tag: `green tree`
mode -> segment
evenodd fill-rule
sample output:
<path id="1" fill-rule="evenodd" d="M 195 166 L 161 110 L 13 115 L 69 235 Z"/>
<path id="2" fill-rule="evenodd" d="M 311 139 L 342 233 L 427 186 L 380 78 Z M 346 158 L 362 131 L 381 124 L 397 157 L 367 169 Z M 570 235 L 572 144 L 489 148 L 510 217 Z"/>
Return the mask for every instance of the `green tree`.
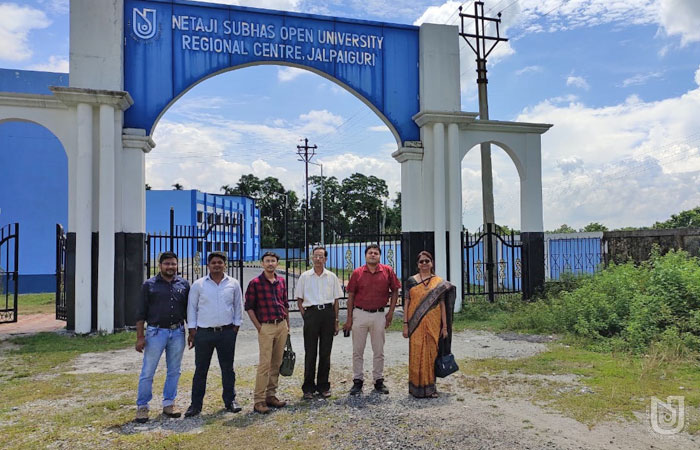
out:
<path id="1" fill-rule="evenodd" d="M 172 186 L 174 190 L 179 190 L 177 191 L 183 190 L 183 185 L 179 183 L 176 183 L 172 185 Z"/>
<path id="2" fill-rule="evenodd" d="M 700 228 L 700 206 L 693 209 L 683 211 L 677 214 L 671 215 L 671 218 L 663 222 L 655 222 L 652 228 L 657 229 L 687 228 Z"/>
<path id="3" fill-rule="evenodd" d="M 147 182 L 145 185 L 145 190 L 151 190 L 152 188 Z"/>
<path id="4" fill-rule="evenodd" d="M 390 234 L 395 234 L 401 232 L 401 192 L 397 192 L 393 202 L 392 206 L 386 209 L 385 233 Z"/>
<path id="5" fill-rule="evenodd" d="M 325 237 L 325 242 L 333 242 L 334 238 L 333 234 L 337 234 L 343 229 L 347 229 L 347 222 L 343 212 L 341 197 L 341 185 L 335 176 L 323 177 L 323 205 L 325 225 L 324 227 Z M 314 190 L 310 198 L 310 225 L 309 240 L 313 243 L 321 241 L 320 235 L 321 201 L 321 176 L 311 176 L 309 179 L 310 188 Z"/>
<path id="6" fill-rule="evenodd" d="M 597 222 L 591 222 L 579 230 L 582 232 L 601 232 L 608 231 L 608 228 L 604 225 Z"/>
<path id="7" fill-rule="evenodd" d="M 370 233 L 375 231 L 377 227 L 378 214 L 382 208 L 383 202 L 388 196 L 388 187 L 384 180 L 372 175 L 368 176 L 359 173 L 355 173 L 343 180 L 341 186 L 342 203 L 344 216 L 349 222 L 349 233 L 356 234 Z"/>
<path id="8" fill-rule="evenodd" d="M 260 210 L 262 240 L 261 244 L 263 248 L 284 247 L 284 236 L 285 210 L 287 210 L 290 219 L 294 219 L 299 205 L 299 201 L 296 193 L 292 191 L 287 191 L 278 179 L 274 177 L 269 177 L 261 179 L 252 174 L 241 175 L 241 177 L 234 187 L 227 184 L 222 186 L 221 190 L 225 195 L 246 196 L 256 200 L 256 205 Z M 290 226 L 288 232 L 291 242 L 299 241 L 299 234 L 298 227 Z M 303 243 L 303 230 L 300 236 Z"/>
<path id="9" fill-rule="evenodd" d="M 552 231 L 552 233 L 575 233 L 576 231 L 575 229 L 570 226 L 566 224 L 562 224 L 560 227 Z"/>

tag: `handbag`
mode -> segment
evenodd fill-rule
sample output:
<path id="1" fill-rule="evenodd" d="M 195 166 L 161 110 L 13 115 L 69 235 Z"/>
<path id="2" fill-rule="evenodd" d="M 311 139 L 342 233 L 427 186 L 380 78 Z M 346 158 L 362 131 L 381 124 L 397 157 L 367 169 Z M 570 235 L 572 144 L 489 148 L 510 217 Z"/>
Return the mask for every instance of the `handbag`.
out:
<path id="1" fill-rule="evenodd" d="M 294 369 L 296 357 L 295 353 L 292 349 L 291 340 L 290 334 L 288 334 L 285 348 L 282 361 L 279 372 L 283 376 L 292 376 Z"/>
<path id="2" fill-rule="evenodd" d="M 459 370 L 459 368 L 452 353 L 445 354 L 443 346 L 439 344 L 439 351 L 435 361 L 435 373 L 436 377 L 444 378 L 453 373 Z"/>

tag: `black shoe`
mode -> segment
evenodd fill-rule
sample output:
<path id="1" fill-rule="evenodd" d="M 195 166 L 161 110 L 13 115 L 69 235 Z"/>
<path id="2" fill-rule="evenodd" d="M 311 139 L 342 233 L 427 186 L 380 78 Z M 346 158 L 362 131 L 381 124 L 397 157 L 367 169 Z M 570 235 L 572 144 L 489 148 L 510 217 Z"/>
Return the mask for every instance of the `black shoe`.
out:
<path id="1" fill-rule="evenodd" d="M 201 412 L 201 408 L 190 405 L 188 409 L 186 411 L 184 415 L 184 417 L 191 417 L 199 415 Z"/>
<path id="2" fill-rule="evenodd" d="M 384 383 L 383 379 L 380 379 L 376 381 L 375 382 L 374 388 L 377 393 L 385 394 L 389 394 L 389 390 L 388 389 L 384 384 Z"/>
<path id="3" fill-rule="evenodd" d="M 225 406 L 225 409 L 229 412 L 237 413 L 241 411 L 242 409 L 240 405 L 234 400 L 231 403 Z"/>
<path id="4" fill-rule="evenodd" d="M 353 395 L 357 395 L 361 394 L 363 385 L 363 381 L 361 380 L 353 380 L 353 386 L 348 394 Z"/>

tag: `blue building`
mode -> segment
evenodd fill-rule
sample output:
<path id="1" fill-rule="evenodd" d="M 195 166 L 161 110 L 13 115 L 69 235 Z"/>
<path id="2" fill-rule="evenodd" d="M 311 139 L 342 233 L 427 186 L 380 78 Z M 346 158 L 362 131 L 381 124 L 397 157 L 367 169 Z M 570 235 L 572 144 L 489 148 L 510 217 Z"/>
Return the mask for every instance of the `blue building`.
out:
<path id="1" fill-rule="evenodd" d="M 261 238 L 260 212 L 252 198 L 243 196 L 232 196 L 204 193 L 197 190 L 148 190 L 146 194 L 146 233 L 170 233 L 170 209 L 173 208 L 174 218 L 173 223 L 180 230 L 189 233 L 194 229 L 201 233 L 210 230 L 205 241 L 199 242 L 193 252 L 221 251 L 226 253 L 231 260 L 253 261 L 259 259 Z M 190 249 L 181 249 L 179 257 L 190 257 Z M 206 251 L 202 245 L 207 245 Z"/>
<path id="2" fill-rule="evenodd" d="M 56 223 L 67 227 L 68 205 L 68 162 L 66 153 L 59 139 L 43 126 L 31 122 L 5 121 L 0 123 L 0 227 L 15 222 L 20 224 L 19 267 L 19 292 L 49 292 L 55 290 L 56 242 Z M 0 69 L 0 91 L 36 94 L 50 94 L 49 86 L 68 86 L 68 74 Z"/>

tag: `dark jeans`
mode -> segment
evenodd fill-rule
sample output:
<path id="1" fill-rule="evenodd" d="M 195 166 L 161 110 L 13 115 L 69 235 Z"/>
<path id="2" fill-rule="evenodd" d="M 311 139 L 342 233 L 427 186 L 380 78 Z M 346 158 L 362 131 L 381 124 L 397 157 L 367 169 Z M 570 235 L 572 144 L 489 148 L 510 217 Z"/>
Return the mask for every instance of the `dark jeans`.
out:
<path id="1" fill-rule="evenodd" d="M 216 349 L 221 371 L 223 392 L 222 397 L 225 405 L 229 405 L 235 398 L 235 373 L 233 367 L 237 333 L 232 329 L 216 331 L 199 328 L 194 338 L 195 360 L 195 371 L 192 384 L 192 406 L 201 409 L 206 389 L 207 376 L 214 349 Z"/>
<path id="2" fill-rule="evenodd" d="M 322 310 L 312 308 L 306 309 L 303 317 L 304 321 L 305 370 L 302 388 L 304 393 L 323 392 L 330 389 L 329 376 L 332 345 L 335 331 L 335 312 L 331 303 Z M 316 362 L 318 354 L 318 376 L 316 381 Z"/>

